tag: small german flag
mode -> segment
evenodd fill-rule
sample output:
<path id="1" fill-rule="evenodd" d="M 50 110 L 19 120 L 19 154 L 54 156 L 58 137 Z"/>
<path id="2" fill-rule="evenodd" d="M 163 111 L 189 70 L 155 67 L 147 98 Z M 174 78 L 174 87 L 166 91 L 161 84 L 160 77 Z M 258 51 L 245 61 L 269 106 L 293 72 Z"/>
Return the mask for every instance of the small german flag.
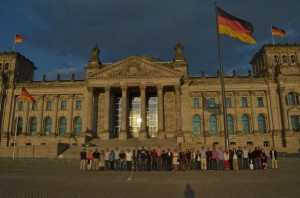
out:
<path id="1" fill-rule="evenodd" d="M 235 38 L 243 42 L 254 44 L 256 43 L 256 42 L 252 36 L 254 31 L 252 23 L 251 23 L 247 21 L 243 20 L 231 15 L 218 7 L 216 9 L 217 14 L 217 18 L 219 29 L 219 34 L 226 34 L 231 37 Z"/>
<path id="2" fill-rule="evenodd" d="M 285 31 L 279 28 L 272 26 L 272 35 L 275 36 L 285 37 L 286 33 Z"/>
<path id="3" fill-rule="evenodd" d="M 23 37 L 20 35 L 15 35 L 14 43 L 19 43 L 23 42 Z"/>
<path id="4" fill-rule="evenodd" d="M 26 101 L 33 103 L 36 101 L 34 99 L 25 88 L 22 88 L 21 94 L 20 97 L 21 100 Z"/>

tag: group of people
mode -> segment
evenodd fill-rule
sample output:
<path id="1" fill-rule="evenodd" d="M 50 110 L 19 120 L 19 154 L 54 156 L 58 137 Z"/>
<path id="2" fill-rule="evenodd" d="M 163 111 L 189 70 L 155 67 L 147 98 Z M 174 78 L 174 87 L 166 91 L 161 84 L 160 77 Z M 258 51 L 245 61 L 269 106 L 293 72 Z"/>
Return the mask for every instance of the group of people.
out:
<path id="1" fill-rule="evenodd" d="M 182 150 L 180 146 L 172 151 L 170 149 L 164 150 L 159 146 L 155 149 L 140 147 L 136 146 L 132 151 L 129 147 L 126 151 L 121 150 L 117 147 L 113 150 L 106 149 L 99 152 L 96 147 L 93 152 L 92 148 L 87 152 L 85 147 L 80 154 L 80 170 L 120 171 L 168 171 L 205 170 L 246 170 L 250 169 L 259 170 L 267 169 L 267 161 L 269 156 L 272 163 L 272 168 L 278 168 L 277 159 L 277 152 L 273 147 L 270 151 L 268 156 L 265 151 L 259 147 L 257 147 L 253 150 L 249 149 L 245 146 L 243 149 L 240 147 L 227 150 L 223 150 L 221 146 L 218 150 L 207 146 L 206 150 L 203 146 L 200 150 L 190 149 Z"/>

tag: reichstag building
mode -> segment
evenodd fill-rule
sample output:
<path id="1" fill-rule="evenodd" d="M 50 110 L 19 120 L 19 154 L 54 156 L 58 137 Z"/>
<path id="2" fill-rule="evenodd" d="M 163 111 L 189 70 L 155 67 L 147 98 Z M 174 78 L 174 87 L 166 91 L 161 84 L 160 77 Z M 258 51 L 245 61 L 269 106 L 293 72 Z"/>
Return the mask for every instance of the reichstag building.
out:
<path id="1" fill-rule="evenodd" d="M 55 80 L 46 80 L 45 75 L 41 81 L 33 81 L 34 72 L 37 68 L 29 59 L 16 52 L 8 52 L 0 53 L 1 105 L 0 109 L 1 133 L 1 147 L 10 146 L 14 141 L 14 133 L 17 133 L 18 145 L 33 144 L 31 145 L 52 144 L 60 142 L 71 143 L 75 141 L 84 142 L 86 136 L 91 137 L 100 141 L 115 139 L 125 141 L 135 138 L 139 140 L 155 139 L 175 139 L 177 143 L 224 146 L 224 126 L 223 115 L 221 111 L 222 99 L 220 75 L 209 77 L 203 73 L 198 77 L 189 77 L 188 72 L 188 66 L 183 51 L 183 47 L 178 43 L 175 47 L 175 55 L 172 62 L 166 62 L 150 56 L 131 56 L 117 62 L 106 64 L 101 62 L 100 51 L 96 45 L 92 50 L 91 57 L 85 68 L 86 73 L 84 79 L 77 79 L 73 76 L 68 80 L 61 80 L 59 74 Z M 230 146 L 259 146 L 269 149 L 273 146 L 282 151 L 291 152 L 298 152 L 300 141 L 299 123 L 300 109 L 299 95 L 300 91 L 300 44 L 266 44 L 255 54 L 250 62 L 254 68 L 247 75 L 237 76 L 235 72 L 230 76 L 225 76 L 225 102 L 227 109 L 227 122 Z M 20 100 L 20 95 L 22 87 L 26 89 L 35 100 L 34 104 Z"/>

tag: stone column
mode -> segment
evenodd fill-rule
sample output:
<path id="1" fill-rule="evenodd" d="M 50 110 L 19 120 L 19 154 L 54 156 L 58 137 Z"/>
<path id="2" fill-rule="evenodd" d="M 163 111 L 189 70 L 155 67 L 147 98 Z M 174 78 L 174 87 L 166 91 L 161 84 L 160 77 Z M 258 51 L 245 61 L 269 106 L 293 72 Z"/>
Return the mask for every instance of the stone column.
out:
<path id="1" fill-rule="evenodd" d="M 281 116 L 282 114 L 283 127 L 283 131 L 288 131 L 289 129 L 289 120 L 287 114 L 286 102 L 285 98 L 286 94 L 285 88 L 280 88 L 280 99 L 282 112 Z"/>
<path id="2" fill-rule="evenodd" d="M 54 118 L 53 116 L 51 131 L 54 131 L 54 134 L 56 131 L 57 135 L 59 135 L 58 124 L 57 126 L 58 120 L 58 100 L 59 96 L 58 95 L 54 95 L 53 107 L 54 109 Z M 42 110 L 44 110 L 44 99 L 42 99 Z"/>
<path id="3" fill-rule="evenodd" d="M 74 135 L 73 132 L 72 128 L 73 120 L 73 105 L 74 95 L 72 94 L 69 95 L 68 105 L 67 109 L 69 110 L 68 114 L 69 112 L 68 118 L 69 116 L 67 127 L 67 133 L 71 134 L 69 135 Z"/>
<path id="4" fill-rule="evenodd" d="M 141 85 L 140 87 L 140 91 L 141 107 L 141 121 L 140 126 L 139 139 L 145 139 L 147 138 L 146 129 L 146 87 L 145 85 Z"/>
<path id="5" fill-rule="evenodd" d="M 28 119 L 29 111 L 29 102 L 23 102 L 27 105 L 25 105 L 25 109 L 23 121 L 24 125 L 23 123 L 24 128 L 22 130 L 22 134 L 27 135 L 28 131 L 28 123 L 29 117 Z M 43 110 L 38 109 L 38 110 L 42 111 Z M 41 98 L 40 99 L 41 101 Z M 43 101 L 43 98 L 42 99 Z"/>
<path id="6" fill-rule="evenodd" d="M 103 133 L 100 134 L 100 138 L 103 140 L 108 140 L 109 138 L 109 130 L 110 130 L 109 126 L 110 118 L 110 87 L 108 86 L 104 88 L 105 92 L 105 100 L 104 117 L 104 129 Z"/>
<path id="7" fill-rule="evenodd" d="M 273 132 L 274 132 L 273 116 L 275 117 L 276 114 L 273 115 L 272 110 L 273 112 L 270 98 L 270 92 L 268 89 L 266 92 L 265 90 L 266 100 L 268 112 L 268 116 L 266 120 L 266 125 L 268 130 L 267 132 L 271 134 Z"/>
<path id="8" fill-rule="evenodd" d="M 38 121 L 37 128 L 37 132 L 40 132 L 41 135 L 46 135 L 43 128 L 44 119 L 43 116 L 44 108 L 43 110 L 44 102 L 44 95 L 40 95 L 40 97 L 38 105 L 38 110 L 37 117 L 38 115 L 37 119 Z M 28 115 L 29 112 L 28 111 L 30 107 L 29 102 L 25 102 L 28 103 L 27 105 L 25 114 Z M 26 127 L 28 127 L 27 125 Z M 28 120 L 28 117 L 27 118 Z"/>
<path id="9" fill-rule="evenodd" d="M 174 86 L 175 92 L 175 104 L 176 120 L 176 137 L 181 137 L 183 136 L 182 132 L 181 115 L 181 92 L 180 87 L 181 89 L 180 85 L 176 85 L 178 86 Z"/>
<path id="10" fill-rule="evenodd" d="M 119 135 L 119 139 L 122 140 L 126 140 L 127 138 L 127 105 L 128 107 L 127 102 L 127 86 L 123 86 L 121 87 L 122 91 L 122 107 L 121 124 L 121 130 Z"/>
<path id="11" fill-rule="evenodd" d="M 218 93 L 219 110 L 219 118 L 218 116 L 219 123 L 218 121 L 219 127 L 218 127 L 220 130 L 219 135 L 222 136 L 226 135 L 225 134 L 224 121 L 224 116 L 223 112 L 224 110 L 223 108 L 222 93 L 220 90 Z M 227 99 L 224 99 L 224 103 L 225 101 Z"/>
<path id="12" fill-rule="evenodd" d="M 162 139 L 166 137 L 164 130 L 164 111 L 163 106 L 164 108 L 163 93 L 163 87 L 162 85 L 158 85 L 157 87 L 158 103 L 158 135 L 157 133 L 158 138 Z"/>
<path id="13" fill-rule="evenodd" d="M 236 134 L 240 134 L 238 135 L 242 134 L 241 123 L 241 117 L 239 109 L 240 109 L 240 100 L 239 93 L 238 91 L 234 91 L 234 101 L 235 105 L 234 103 L 235 109 L 235 128 Z"/>
<path id="14" fill-rule="evenodd" d="M 87 131 L 91 131 L 92 129 L 92 121 L 93 105 L 93 93 L 94 89 L 92 88 L 88 88 L 87 104 L 86 108 L 87 116 L 86 115 L 87 121 Z"/>
<path id="15" fill-rule="evenodd" d="M 251 133 L 251 128 L 253 133 L 254 134 L 259 134 L 257 122 L 257 117 L 255 113 L 255 109 L 256 105 L 255 101 L 256 101 L 255 93 L 254 91 L 250 91 L 250 97 L 251 113 L 251 120 L 250 120 L 252 128 L 251 126 L 250 129 L 250 135 Z"/>

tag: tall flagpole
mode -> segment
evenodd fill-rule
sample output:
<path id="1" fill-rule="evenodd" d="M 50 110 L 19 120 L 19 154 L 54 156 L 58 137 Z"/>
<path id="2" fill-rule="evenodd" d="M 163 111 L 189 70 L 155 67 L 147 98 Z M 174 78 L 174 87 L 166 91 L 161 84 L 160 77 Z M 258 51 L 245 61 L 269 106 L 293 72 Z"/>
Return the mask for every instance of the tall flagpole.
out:
<path id="1" fill-rule="evenodd" d="M 15 45 L 15 43 L 16 33 L 13 40 L 13 46 L 12 51 L 14 51 Z"/>
<path id="2" fill-rule="evenodd" d="M 270 25 L 271 29 L 272 41 L 273 44 L 275 44 L 273 33 L 272 29 L 272 25 Z"/>
<path id="3" fill-rule="evenodd" d="M 225 101 L 225 92 L 224 75 L 223 68 L 222 57 L 221 46 L 219 30 L 218 20 L 217 11 L 217 2 L 214 2 L 215 4 L 216 19 L 217 27 L 218 46 L 219 61 L 220 69 L 221 80 L 222 98 L 222 110 L 224 122 L 224 131 L 225 145 L 225 149 L 228 150 L 229 148 L 229 139 L 228 135 L 227 120 L 227 111 Z"/>

